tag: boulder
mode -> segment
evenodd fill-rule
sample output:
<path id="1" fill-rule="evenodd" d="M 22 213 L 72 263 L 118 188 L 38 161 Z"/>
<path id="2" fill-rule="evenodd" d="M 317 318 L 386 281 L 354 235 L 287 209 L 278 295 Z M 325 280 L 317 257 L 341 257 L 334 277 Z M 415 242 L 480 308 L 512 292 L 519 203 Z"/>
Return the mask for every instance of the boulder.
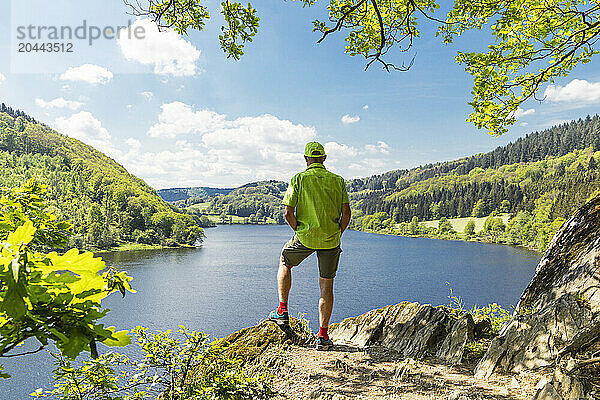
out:
<path id="1" fill-rule="evenodd" d="M 453 323 L 449 333 L 446 337 L 436 355 L 440 359 L 456 365 L 461 362 L 463 355 L 466 342 L 474 340 L 474 334 L 475 324 L 472 315 L 467 313 L 465 314 Z"/>
<path id="2" fill-rule="evenodd" d="M 377 344 L 396 351 L 405 357 L 419 358 L 429 354 L 436 354 L 448 333 L 451 322 L 448 309 L 444 307 L 434 307 L 430 305 L 421 305 L 417 303 L 403 302 L 398 304 L 371 311 L 356 317 L 346 319 L 330 326 L 330 337 L 337 343 L 343 343 L 360 347 Z"/>
<path id="3" fill-rule="evenodd" d="M 302 345 L 311 339 L 310 334 L 299 320 L 290 317 L 290 325 L 282 329 L 276 323 L 269 321 L 264 321 L 255 326 L 245 328 L 233 333 L 222 339 L 222 345 L 227 348 L 228 355 L 245 361 L 249 361 L 261 355 L 265 350 L 274 345 L 285 345 L 289 344 Z"/>

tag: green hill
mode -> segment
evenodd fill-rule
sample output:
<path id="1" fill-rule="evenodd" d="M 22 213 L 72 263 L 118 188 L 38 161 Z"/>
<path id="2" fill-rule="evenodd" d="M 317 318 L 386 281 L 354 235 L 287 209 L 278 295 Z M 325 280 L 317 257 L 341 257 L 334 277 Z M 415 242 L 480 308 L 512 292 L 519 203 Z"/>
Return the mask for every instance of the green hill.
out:
<path id="1" fill-rule="evenodd" d="M 76 233 L 70 240 L 70 246 L 105 249 L 133 242 L 154 245 L 194 245 L 204 234 L 193 217 L 182 213 L 159 197 L 156 192 L 142 180 L 127 172 L 125 168 L 109 157 L 78 140 L 62 135 L 21 112 L 2 105 L 0 109 L 0 185 L 7 187 L 20 186 L 32 177 L 49 187 L 46 196 L 52 212 L 59 218 L 72 220 Z"/>
<path id="2" fill-rule="evenodd" d="M 205 202 L 195 204 L 187 207 L 186 211 L 191 214 L 198 216 L 208 216 L 213 222 L 230 223 L 272 223 L 281 224 L 285 223 L 281 201 L 287 187 L 287 183 L 273 180 L 267 181 L 253 182 L 232 190 L 229 194 L 215 196 Z"/>
<path id="3" fill-rule="evenodd" d="M 484 217 L 494 213 L 507 212 L 513 217 L 501 232 L 488 232 L 485 239 L 491 241 L 522 244 L 541 250 L 545 248 L 554 231 L 600 187 L 600 173 L 597 162 L 600 156 L 596 151 L 600 150 L 600 116 L 589 117 L 532 134 L 491 152 L 453 161 L 424 166 L 410 170 L 391 171 L 381 175 L 350 181 L 349 188 L 352 205 L 356 212 L 352 227 L 357 229 L 405 234 L 434 235 L 440 234 L 424 225 L 417 229 L 409 227 L 411 221 L 436 220 L 447 218 Z"/>
<path id="4" fill-rule="evenodd" d="M 194 187 L 189 187 L 185 188 L 177 188 L 161 189 L 157 191 L 158 195 L 166 201 L 172 203 L 173 203 L 179 207 L 183 207 L 205 202 L 216 196 L 228 194 L 235 189 L 227 188 Z"/>

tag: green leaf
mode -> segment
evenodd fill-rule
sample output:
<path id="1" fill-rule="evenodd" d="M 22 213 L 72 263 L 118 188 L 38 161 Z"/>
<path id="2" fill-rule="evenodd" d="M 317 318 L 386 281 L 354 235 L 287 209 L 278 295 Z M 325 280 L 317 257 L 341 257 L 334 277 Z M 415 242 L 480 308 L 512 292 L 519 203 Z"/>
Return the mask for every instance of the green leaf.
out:
<path id="1" fill-rule="evenodd" d="M 6 241 L 11 247 L 15 251 L 21 245 L 27 245 L 32 240 L 35 233 L 37 229 L 33 226 L 33 222 L 28 220 L 26 223 L 18 227 L 15 231 L 10 233 Z"/>
<path id="2" fill-rule="evenodd" d="M 129 345 L 131 342 L 131 338 L 129 335 L 129 331 L 125 330 L 115 332 L 115 327 L 106 328 L 112 332 L 112 336 L 102 341 L 105 345 L 110 346 L 117 346 L 121 347 Z"/>

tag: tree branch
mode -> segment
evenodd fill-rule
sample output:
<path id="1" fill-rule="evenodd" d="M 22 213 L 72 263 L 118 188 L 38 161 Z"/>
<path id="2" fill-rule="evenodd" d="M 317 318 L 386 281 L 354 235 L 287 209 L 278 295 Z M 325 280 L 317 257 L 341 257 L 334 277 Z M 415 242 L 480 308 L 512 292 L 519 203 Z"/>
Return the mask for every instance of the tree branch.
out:
<path id="1" fill-rule="evenodd" d="M 8 358 L 12 357 L 16 357 L 26 355 L 34 354 L 39 352 L 44 349 L 44 346 L 42 344 L 37 350 L 29 351 L 21 353 L 16 354 L 6 355 L 7 354 L 0 355 L 0 357 Z"/>
<path id="2" fill-rule="evenodd" d="M 342 9 L 346 7 L 347 9 L 338 20 L 335 27 L 333 29 L 329 29 L 323 33 L 323 36 L 316 42 L 320 44 L 328 35 L 341 29 L 345 20 L 348 16 L 362 5 L 367 0 L 361 0 L 353 6 L 348 8 L 347 6 L 342 6 Z"/>

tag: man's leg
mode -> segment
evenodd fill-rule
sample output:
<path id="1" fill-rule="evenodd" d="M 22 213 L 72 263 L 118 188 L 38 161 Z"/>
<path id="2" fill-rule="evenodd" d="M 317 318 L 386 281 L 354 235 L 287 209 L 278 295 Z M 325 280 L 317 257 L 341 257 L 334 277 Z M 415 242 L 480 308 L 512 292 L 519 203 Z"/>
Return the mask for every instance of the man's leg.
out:
<path id="1" fill-rule="evenodd" d="M 325 331 L 325 337 L 328 338 L 327 333 L 327 329 L 329 325 L 330 318 L 332 313 L 334 300 L 333 288 L 334 280 L 333 278 L 329 279 L 320 277 L 319 280 L 320 289 L 319 310 L 319 318 L 320 322 L 321 332 Z"/>
<path id="2" fill-rule="evenodd" d="M 291 272 L 291 268 L 287 266 L 284 262 L 283 258 L 280 259 L 278 274 L 277 272 L 278 291 L 279 299 L 280 303 L 285 303 L 287 304 L 291 288 L 292 276 Z"/>

